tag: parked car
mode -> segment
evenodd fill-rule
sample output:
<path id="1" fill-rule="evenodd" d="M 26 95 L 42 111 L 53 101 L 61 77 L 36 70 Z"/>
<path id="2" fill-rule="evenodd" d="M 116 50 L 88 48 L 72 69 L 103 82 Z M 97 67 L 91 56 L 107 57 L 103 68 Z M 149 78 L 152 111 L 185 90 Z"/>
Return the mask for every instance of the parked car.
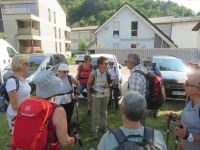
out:
<path id="1" fill-rule="evenodd" d="M 31 86 L 32 90 L 32 93 L 35 89 L 35 85 L 32 82 L 33 77 L 36 76 L 37 73 L 44 70 L 52 70 L 56 75 L 57 73 L 57 69 L 60 63 L 66 63 L 66 59 L 64 55 L 62 54 L 28 54 L 29 60 L 30 67 L 29 65 L 29 70 L 25 76 L 25 77 L 27 81 Z M 4 83 L 12 74 L 13 73 L 11 69 L 11 65 L 7 66 L 2 72 L 3 79 Z"/>
<path id="2" fill-rule="evenodd" d="M 115 55 L 113 54 L 92 54 L 90 55 L 92 59 L 91 63 L 95 66 L 97 65 L 97 59 L 101 56 L 103 56 L 107 58 L 108 59 L 113 59 L 114 61 L 114 65 L 115 65 L 117 70 L 119 73 L 119 80 L 121 85 L 122 81 L 122 77 L 121 68 L 122 70 L 121 64 L 119 64 Z"/>
<path id="3" fill-rule="evenodd" d="M 89 52 L 87 51 L 79 51 L 76 53 L 75 62 L 76 60 L 76 64 L 81 63 L 83 63 L 84 59 L 85 54 L 86 55 L 89 55 Z"/>
<path id="4" fill-rule="evenodd" d="M 185 99 L 186 96 L 184 86 L 185 82 L 187 79 L 187 68 L 183 61 L 179 58 L 171 56 L 154 56 L 153 58 L 153 62 L 157 63 L 160 68 L 161 74 L 163 79 L 164 85 L 166 92 L 166 97 L 169 99 Z"/>
<path id="5" fill-rule="evenodd" d="M 2 39 L 0 39 L 0 53 L 1 51 L 0 60 L 0 69 L 1 69 L 0 71 L 4 70 L 11 62 L 12 58 L 19 53 L 6 41 Z"/>

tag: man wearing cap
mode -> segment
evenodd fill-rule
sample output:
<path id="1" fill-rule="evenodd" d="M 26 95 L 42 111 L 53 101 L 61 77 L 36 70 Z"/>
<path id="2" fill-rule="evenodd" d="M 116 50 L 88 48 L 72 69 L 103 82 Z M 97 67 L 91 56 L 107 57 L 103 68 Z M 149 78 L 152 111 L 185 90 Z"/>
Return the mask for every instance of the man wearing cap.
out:
<path id="1" fill-rule="evenodd" d="M 73 85 L 77 86 L 76 87 L 75 99 L 78 100 L 78 96 L 80 95 L 80 85 L 77 80 L 72 77 L 72 76 L 68 74 L 69 72 L 68 65 L 66 64 L 60 64 L 58 68 L 59 73 L 58 77 L 62 80 L 63 83 L 58 92 L 58 96 L 56 96 L 55 102 L 60 105 L 62 105 L 65 110 L 67 116 L 68 130 L 69 135 L 71 131 L 70 126 L 72 114 L 73 114 L 74 106 L 73 96 L 74 92 Z"/>
<path id="2" fill-rule="evenodd" d="M 157 64 L 158 63 L 153 62 L 153 58 L 151 57 L 146 57 L 143 62 L 144 66 L 148 71 L 152 72 L 156 75 L 161 77 L 161 73 L 159 68 Z"/>
<path id="3" fill-rule="evenodd" d="M 127 66 L 128 68 L 131 72 L 131 74 L 128 79 L 128 91 L 136 91 L 143 95 L 144 97 L 146 94 L 147 89 L 146 84 L 146 80 L 145 76 L 140 73 L 141 71 L 143 74 L 147 74 L 147 69 L 140 64 L 140 59 L 138 55 L 133 53 L 129 54 L 128 53 Z"/>
<path id="4" fill-rule="evenodd" d="M 196 70 L 200 70 L 200 60 L 197 58 L 192 59 L 191 61 L 189 61 L 187 65 L 189 69 L 189 73 L 191 73 Z"/>
<path id="5" fill-rule="evenodd" d="M 120 107 L 122 119 L 122 127 L 119 128 L 123 133 L 126 137 L 130 135 L 140 135 L 136 137 L 132 137 L 128 138 L 128 141 L 137 142 L 142 142 L 142 141 L 144 134 L 144 126 L 142 126 L 140 121 L 143 116 L 146 112 L 146 108 L 147 106 L 145 98 L 140 93 L 131 91 L 118 103 L 120 103 Z M 111 131 L 107 131 L 103 136 L 100 141 L 98 146 L 98 150 L 110 150 L 115 148 L 119 146 L 119 144 L 117 140 Z M 154 134 L 153 138 L 153 142 L 152 144 L 161 150 L 167 150 L 166 144 L 165 144 L 163 136 L 161 132 L 156 130 L 153 130 L 153 134 Z"/>

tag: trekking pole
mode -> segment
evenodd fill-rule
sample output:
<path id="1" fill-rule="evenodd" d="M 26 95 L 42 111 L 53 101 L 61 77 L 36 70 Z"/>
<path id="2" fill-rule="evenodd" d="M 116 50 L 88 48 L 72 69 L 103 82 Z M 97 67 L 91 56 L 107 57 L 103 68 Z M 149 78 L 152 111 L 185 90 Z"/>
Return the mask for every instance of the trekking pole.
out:
<path id="1" fill-rule="evenodd" d="M 75 102 L 76 112 L 77 125 L 77 126 L 78 132 L 80 128 L 79 123 L 79 119 L 78 106 L 78 102 Z"/>
<path id="2" fill-rule="evenodd" d="M 175 141 L 175 150 L 177 150 L 178 144 L 178 140 L 179 138 L 176 134 Z M 178 127 L 182 129 L 183 127 L 183 126 L 180 121 L 181 120 L 177 120 L 176 123 Z"/>
<path id="3" fill-rule="evenodd" d="M 166 143 L 166 144 L 168 148 L 169 135 L 170 130 L 169 130 L 171 118 L 171 116 L 169 116 L 169 118 L 167 120 L 167 130 Z"/>
<path id="4" fill-rule="evenodd" d="M 78 141 L 81 148 L 81 150 L 86 150 L 84 145 L 82 141 L 81 140 L 80 138 Z"/>

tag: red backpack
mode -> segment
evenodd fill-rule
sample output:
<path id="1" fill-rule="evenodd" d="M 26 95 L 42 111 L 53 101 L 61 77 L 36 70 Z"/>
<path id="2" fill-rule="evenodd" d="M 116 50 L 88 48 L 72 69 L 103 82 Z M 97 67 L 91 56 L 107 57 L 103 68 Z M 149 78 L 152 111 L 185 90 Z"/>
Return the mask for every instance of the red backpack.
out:
<path id="1" fill-rule="evenodd" d="M 25 150 L 44 150 L 48 149 L 50 142 L 47 141 L 48 134 L 48 130 L 47 128 L 49 120 L 52 116 L 55 109 L 53 108 L 55 108 L 53 104 L 45 100 L 37 98 L 32 98 L 26 100 L 22 102 L 18 111 L 18 113 L 15 120 L 14 130 L 11 141 L 11 150 L 18 150 L 16 149 Z"/>
<path id="2" fill-rule="evenodd" d="M 145 75 L 142 71 L 138 70 L 133 71 L 141 74 L 147 79 L 147 92 L 146 96 L 147 104 L 147 108 L 152 110 L 156 110 L 160 108 L 163 104 L 166 98 L 165 90 L 162 82 L 162 78 L 157 75 L 153 74 L 155 73 L 149 72 L 146 74 Z"/>

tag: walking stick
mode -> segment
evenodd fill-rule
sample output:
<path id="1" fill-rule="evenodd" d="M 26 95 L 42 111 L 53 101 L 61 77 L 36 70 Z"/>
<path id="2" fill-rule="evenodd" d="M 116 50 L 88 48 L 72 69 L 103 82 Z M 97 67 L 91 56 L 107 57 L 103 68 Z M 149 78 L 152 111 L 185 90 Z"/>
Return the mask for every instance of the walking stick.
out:
<path id="1" fill-rule="evenodd" d="M 86 150 L 84 145 L 82 141 L 81 140 L 80 138 L 78 141 L 81 148 L 81 150 Z"/>
<path id="2" fill-rule="evenodd" d="M 168 148 L 169 135 L 170 130 L 169 132 L 169 130 L 171 118 L 171 116 L 169 116 L 169 118 L 167 120 L 167 130 L 166 143 L 166 144 Z"/>
<path id="3" fill-rule="evenodd" d="M 80 128 L 79 122 L 79 118 L 78 107 L 78 102 L 75 102 L 76 112 L 76 117 L 77 123 L 76 124 L 78 132 Z"/>

